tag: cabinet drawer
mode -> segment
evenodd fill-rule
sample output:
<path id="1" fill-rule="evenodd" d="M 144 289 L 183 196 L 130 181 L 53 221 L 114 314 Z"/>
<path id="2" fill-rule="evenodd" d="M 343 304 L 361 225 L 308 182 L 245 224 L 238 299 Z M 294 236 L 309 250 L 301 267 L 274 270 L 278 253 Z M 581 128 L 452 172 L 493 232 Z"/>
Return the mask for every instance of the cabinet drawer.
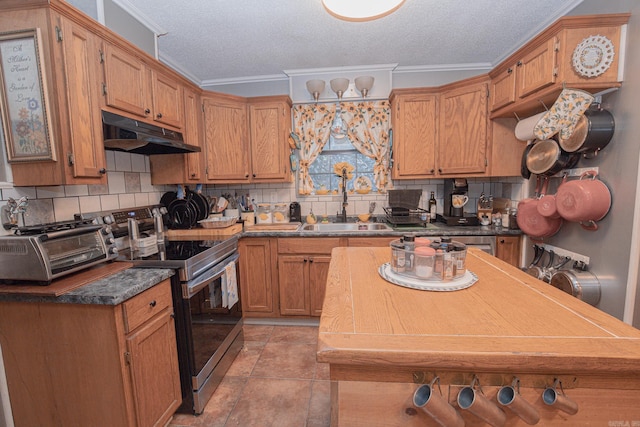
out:
<path id="1" fill-rule="evenodd" d="M 129 333 L 157 314 L 163 311 L 168 307 L 172 307 L 172 301 L 170 283 L 170 279 L 166 280 L 129 300 L 123 303 L 123 314 L 124 318 L 125 332 Z"/>
<path id="2" fill-rule="evenodd" d="M 283 254 L 331 254 L 332 248 L 343 246 L 347 246 L 346 239 L 326 237 L 328 238 L 317 237 L 319 238 L 282 238 L 278 239 L 278 253 Z"/>

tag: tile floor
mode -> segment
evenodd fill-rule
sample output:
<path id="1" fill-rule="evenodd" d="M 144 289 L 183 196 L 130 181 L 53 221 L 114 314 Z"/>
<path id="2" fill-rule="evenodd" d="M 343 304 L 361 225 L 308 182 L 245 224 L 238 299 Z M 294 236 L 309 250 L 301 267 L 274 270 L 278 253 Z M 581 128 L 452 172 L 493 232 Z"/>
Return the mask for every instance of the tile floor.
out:
<path id="1" fill-rule="evenodd" d="M 318 332 L 317 326 L 292 326 L 244 324 L 245 345 L 200 416 L 176 414 L 169 427 L 199 426 L 206 427 L 268 427 L 321 427 L 330 425 L 330 386 L 328 365 L 315 362 Z"/>

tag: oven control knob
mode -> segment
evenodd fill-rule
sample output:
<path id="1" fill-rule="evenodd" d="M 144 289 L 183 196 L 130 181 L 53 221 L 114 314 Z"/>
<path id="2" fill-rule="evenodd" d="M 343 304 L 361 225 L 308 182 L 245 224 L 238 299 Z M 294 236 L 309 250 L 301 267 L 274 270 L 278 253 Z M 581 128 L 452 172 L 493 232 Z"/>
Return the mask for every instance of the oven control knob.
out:
<path id="1" fill-rule="evenodd" d="M 112 237 L 107 237 L 105 240 L 106 244 L 111 245 L 115 244 L 115 239 Z"/>
<path id="2" fill-rule="evenodd" d="M 103 217 L 103 222 L 106 224 L 112 224 L 114 221 L 114 219 L 112 215 L 107 215 Z"/>
<path id="3" fill-rule="evenodd" d="M 109 254 L 118 254 L 119 251 L 117 247 L 113 246 L 108 249 Z"/>
<path id="4" fill-rule="evenodd" d="M 108 235 L 112 233 L 112 231 L 111 227 L 107 226 L 105 226 L 104 228 L 103 226 L 102 232 L 104 235 Z"/>

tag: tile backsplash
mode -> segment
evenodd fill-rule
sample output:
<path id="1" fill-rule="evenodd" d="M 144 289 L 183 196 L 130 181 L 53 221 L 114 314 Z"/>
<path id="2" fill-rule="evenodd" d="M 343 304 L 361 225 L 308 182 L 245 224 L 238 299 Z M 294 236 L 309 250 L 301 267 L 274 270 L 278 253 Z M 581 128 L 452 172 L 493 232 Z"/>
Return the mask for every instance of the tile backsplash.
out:
<path id="1" fill-rule="evenodd" d="M 18 187 L 0 189 L 0 205 L 4 206 L 9 198 L 18 199 L 26 195 L 29 199 L 27 211 L 24 217 L 25 225 L 39 224 L 73 219 L 74 214 L 150 205 L 159 203 L 161 197 L 167 191 L 176 191 L 174 186 L 152 185 L 148 156 L 115 151 L 106 151 L 108 185 L 85 185 Z M 310 196 L 297 196 L 295 183 L 283 184 L 252 184 L 227 186 L 219 185 L 209 185 L 204 187 L 204 194 L 211 196 L 218 196 L 224 193 L 248 195 L 256 203 L 290 202 L 296 200 L 301 204 L 303 218 L 312 210 L 317 215 L 335 216 L 342 208 L 342 195 Z M 469 186 L 469 211 L 474 212 L 480 193 L 517 200 L 523 199 L 525 187 L 521 178 L 469 178 L 468 182 Z M 431 190 L 435 192 L 438 205 L 438 213 L 442 213 L 444 196 L 444 180 L 394 181 L 395 189 L 422 189 L 422 195 L 419 206 L 426 209 Z M 383 207 L 387 205 L 387 195 L 376 193 L 367 195 L 349 194 L 348 201 L 347 214 L 354 216 L 368 211 L 370 202 L 376 202 L 375 215 L 384 215 Z M 0 234 L 10 232 L 0 228 Z"/>

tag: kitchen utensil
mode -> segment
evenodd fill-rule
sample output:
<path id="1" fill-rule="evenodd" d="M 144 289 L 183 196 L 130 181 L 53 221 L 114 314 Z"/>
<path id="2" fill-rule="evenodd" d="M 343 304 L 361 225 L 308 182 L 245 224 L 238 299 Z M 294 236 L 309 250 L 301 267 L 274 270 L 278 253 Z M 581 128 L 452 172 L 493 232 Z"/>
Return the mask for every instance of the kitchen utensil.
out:
<path id="1" fill-rule="evenodd" d="M 549 284 L 554 274 L 567 264 L 571 259 L 571 257 L 566 256 L 564 257 L 560 257 L 557 263 L 551 266 L 545 270 L 543 280 Z"/>
<path id="2" fill-rule="evenodd" d="M 537 207 L 538 212 L 542 215 L 546 217 L 553 218 L 560 218 L 561 216 L 557 210 L 556 201 L 556 195 L 546 194 L 539 198 L 539 201 Z M 566 182 L 566 173 L 565 175 L 562 182 Z"/>
<path id="3" fill-rule="evenodd" d="M 188 229 L 193 227 L 197 222 L 197 214 L 195 211 L 195 207 L 185 199 L 176 199 L 168 206 L 169 222 L 168 227 L 174 229 Z"/>
<path id="4" fill-rule="evenodd" d="M 559 141 L 561 148 L 567 152 L 577 152 L 588 158 L 595 156 L 603 148 L 608 145 L 612 138 L 615 128 L 615 122 L 612 114 L 608 111 L 600 108 L 600 105 L 592 105 L 579 120 L 571 136 L 568 139 Z"/>
<path id="5" fill-rule="evenodd" d="M 208 202 L 205 197 L 201 193 L 193 192 L 186 186 L 186 198 L 189 202 L 194 208 L 196 212 L 196 221 L 202 220 L 207 218 L 210 210 Z"/>
<path id="6" fill-rule="evenodd" d="M 552 139 L 548 139 L 536 142 L 527 154 L 526 165 L 529 171 L 535 174 L 554 175 L 564 169 L 568 169 L 574 167 L 581 156 L 576 153 L 568 153 L 561 149 L 556 140 Z"/>
<path id="7" fill-rule="evenodd" d="M 547 263 L 544 266 L 536 265 L 529 269 L 528 269 L 527 273 L 536 278 L 540 280 L 544 280 L 546 273 L 551 267 L 553 264 L 555 257 L 554 251 L 547 251 L 542 247 L 542 252 L 544 255 L 545 251 L 548 255 Z"/>
<path id="8" fill-rule="evenodd" d="M 533 141 L 529 141 L 529 142 L 525 148 L 524 148 L 521 160 L 521 176 L 525 179 L 529 179 L 531 174 L 530 170 L 527 167 L 527 163 L 526 163 L 529 151 L 531 150 L 536 141 L 534 139 Z"/>
<path id="9" fill-rule="evenodd" d="M 539 239 L 552 236 L 558 232 L 563 222 L 562 218 L 549 218 L 542 215 L 538 212 L 537 207 L 539 200 L 545 193 L 548 185 L 548 177 L 544 177 L 544 181 L 541 192 L 532 198 L 521 200 L 518 205 L 517 223 L 520 229 L 526 234 L 535 239 Z M 541 177 L 537 177 L 536 193 L 540 187 Z"/>
<path id="10" fill-rule="evenodd" d="M 213 217 L 215 218 L 210 218 L 198 221 L 198 222 L 202 227 L 207 229 L 224 228 L 228 227 L 236 223 L 238 218 L 236 217 Z"/>
<path id="11" fill-rule="evenodd" d="M 574 269 L 558 271 L 552 278 L 550 284 L 555 287 L 591 305 L 597 305 L 600 300 L 601 294 L 601 286 L 597 277 L 592 272 L 580 270 Z"/>
<path id="12" fill-rule="evenodd" d="M 559 214 L 566 220 L 574 222 L 580 222 L 583 228 L 590 230 L 597 230 L 597 226 L 596 222 L 604 218 L 610 209 L 611 205 L 611 194 L 609 188 L 601 180 L 597 179 L 598 175 L 596 171 L 587 171 L 582 174 L 579 180 L 567 181 L 559 186 L 556 196 L 556 203 Z"/>
<path id="13" fill-rule="evenodd" d="M 177 198 L 177 193 L 174 191 L 170 191 L 163 194 L 163 195 L 160 200 L 160 204 L 168 208 L 168 207 L 171 203 L 171 202 Z"/>
<path id="14" fill-rule="evenodd" d="M 215 212 L 222 212 L 226 209 L 229 204 L 228 200 L 223 196 L 220 196 L 217 200 L 217 202 L 215 206 L 216 207 Z"/>
<path id="15" fill-rule="evenodd" d="M 540 276 L 542 268 L 539 264 L 542 259 L 542 257 L 546 252 L 545 248 L 541 246 L 534 245 L 534 249 L 535 253 L 531 265 L 524 271 L 528 274 L 532 276 L 537 278 Z"/>

